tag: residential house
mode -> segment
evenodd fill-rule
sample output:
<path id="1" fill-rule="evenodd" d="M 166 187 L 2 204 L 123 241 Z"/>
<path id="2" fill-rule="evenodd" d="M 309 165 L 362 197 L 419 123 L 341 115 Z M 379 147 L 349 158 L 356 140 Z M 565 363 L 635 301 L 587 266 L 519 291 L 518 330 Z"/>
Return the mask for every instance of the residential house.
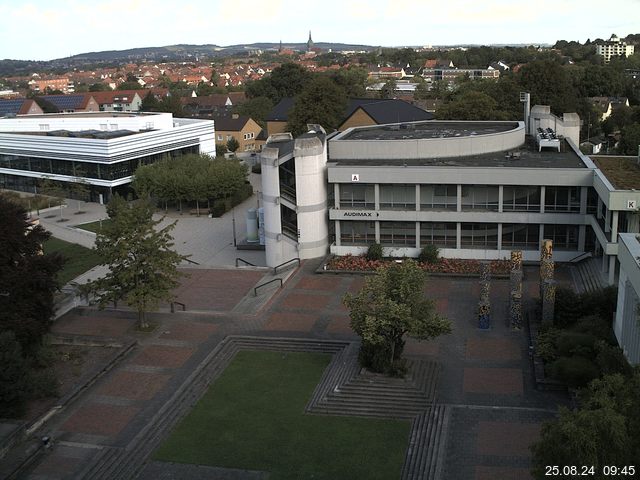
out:
<path id="1" fill-rule="evenodd" d="M 98 104 L 100 111 L 136 112 L 140 110 L 141 103 L 147 92 L 143 90 L 139 91 L 135 90 L 126 90 L 122 91 L 91 92 L 91 94 Z"/>
<path id="2" fill-rule="evenodd" d="M 590 102 L 601 112 L 601 121 L 606 120 L 612 114 L 615 109 L 620 108 L 625 106 L 629 108 L 629 101 L 627 97 L 602 97 L 593 97 L 589 98 Z"/>
<path id="3" fill-rule="evenodd" d="M 43 114 L 44 113 L 42 109 L 34 100 L 30 99 L 21 98 L 19 99 L 5 99 L 7 100 L 0 99 L 0 117 L 23 115 Z"/>
<path id="4" fill-rule="evenodd" d="M 231 138 L 235 138 L 239 145 L 238 152 L 251 152 L 259 150 L 256 141 L 262 130 L 262 128 L 255 121 L 248 117 L 234 114 L 229 117 L 214 117 L 216 136 L 216 144 L 226 144 Z"/>
<path id="5" fill-rule="evenodd" d="M 38 98 L 42 99 L 51 104 L 57 109 L 57 113 L 90 112 L 96 112 L 100 111 L 99 105 L 94 98 L 93 93 L 62 95 L 45 95 Z"/>

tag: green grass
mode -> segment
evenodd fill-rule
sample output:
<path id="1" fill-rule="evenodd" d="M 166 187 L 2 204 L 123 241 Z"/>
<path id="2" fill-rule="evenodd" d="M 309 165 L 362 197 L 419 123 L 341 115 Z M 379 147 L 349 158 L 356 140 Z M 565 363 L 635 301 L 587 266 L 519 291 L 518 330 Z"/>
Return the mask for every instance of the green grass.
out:
<path id="1" fill-rule="evenodd" d="M 362 479 L 389 479 L 400 478 L 410 427 L 410 421 L 312 415 L 304 414 L 304 408 L 330 359 L 328 355 L 317 354 L 241 351 L 189 414 L 177 427 L 154 454 L 155 460 L 265 471 L 270 472 L 270 480 L 317 479 L 345 480 Z"/>
<path id="2" fill-rule="evenodd" d="M 104 226 L 108 224 L 111 220 L 109 219 L 103 219 L 105 220 L 87 223 L 74 226 L 76 227 L 74 228 L 78 228 L 95 233 L 99 233 L 100 231 L 101 223 L 103 227 Z"/>
<path id="3" fill-rule="evenodd" d="M 99 257 L 94 251 L 79 245 L 51 237 L 43 246 L 44 254 L 59 253 L 65 257 L 66 261 L 62 268 L 58 273 L 58 278 L 60 285 L 64 285 L 78 276 L 92 268 L 100 263 Z"/>

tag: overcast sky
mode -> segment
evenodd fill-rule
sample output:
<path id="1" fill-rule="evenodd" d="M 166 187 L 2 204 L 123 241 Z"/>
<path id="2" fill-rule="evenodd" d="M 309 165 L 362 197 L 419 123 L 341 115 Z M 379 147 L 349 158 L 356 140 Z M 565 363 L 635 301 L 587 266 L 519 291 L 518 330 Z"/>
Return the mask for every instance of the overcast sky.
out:
<path id="1" fill-rule="evenodd" d="M 48 60 L 92 51 L 115 50 L 183 43 L 229 45 L 241 43 L 270 42 L 296 43 L 306 41 L 311 29 L 314 42 L 332 42 L 390 46 L 466 44 L 520 44 L 554 43 L 558 39 L 584 41 L 588 38 L 607 38 L 613 33 L 623 36 L 640 32 L 640 0 L 613 0 L 609 3 L 598 0 L 325 0 L 319 2 L 283 0 L 171 0 L 88 1 L 84 0 L 0 0 L 0 58 Z"/>

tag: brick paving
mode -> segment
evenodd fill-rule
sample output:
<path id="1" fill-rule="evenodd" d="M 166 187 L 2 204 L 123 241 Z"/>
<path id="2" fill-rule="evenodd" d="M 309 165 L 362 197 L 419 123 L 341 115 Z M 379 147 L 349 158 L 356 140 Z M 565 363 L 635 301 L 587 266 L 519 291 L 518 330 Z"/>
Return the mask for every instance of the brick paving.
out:
<path id="1" fill-rule="evenodd" d="M 113 405 L 96 403 L 90 403 L 82 406 L 75 411 L 62 426 L 60 430 L 71 432 L 114 437 L 122 431 L 127 424 L 140 410 L 138 407 Z"/>
<path id="2" fill-rule="evenodd" d="M 231 314 L 231 310 L 263 276 L 263 272 L 232 270 L 192 270 L 192 275 L 179 289 L 180 301 L 187 300 L 188 309 L 215 312 L 215 316 L 177 312 L 173 315 L 166 313 L 153 315 L 153 321 L 159 323 L 155 331 L 145 334 L 134 330 L 135 316 L 132 312 L 112 311 L 85 311 L 66 315 L 54 324 L 54 331 L 65 334 L 136 338 L 140 345 L 114 369 L 107 374 L 45 428 L 54 436 L 95 444 L 125 448 L 168 401 L 176 390 L 227 334 L 250 332 L 254 335 L 283 336 L 325 339 L 358 340 L 350 329 L 348 312 L 340 300 L 345 293 L 359 291 L 367 277 L 359 275 L 313 274 L 319 262 L 305 262 L 257 316 Z M 407 339 L 405 350 L 406 356 L 437 360 L 443 366 L 436 401 L 451 407 L 441 479 L 527 479 L 530 459 L 528 445 L 538 437 L 541 423 L 553 417 L 558 403 L 566 403 L 564 396 L 536 391 L 533 385 L 525 332 L 510 332 L 507 320 L 508 280 L 496 279 L 491 283 L 492 323 L 490 332 L 477 329 L 476 307 L 479 295 L 478 278 L 431 277 L 425 287 L 426 294 L 434 300 L 438 311 L 452 320 L 454 333 L 428 342 Z M 33 479 L 73 477 L 87 463 L 91 449 L 71 447 L 62 455 L 57 445 L 31 473 Z M 537 297 L 537 269 L 525 269 L 525 296 L 528 301 Z"/>

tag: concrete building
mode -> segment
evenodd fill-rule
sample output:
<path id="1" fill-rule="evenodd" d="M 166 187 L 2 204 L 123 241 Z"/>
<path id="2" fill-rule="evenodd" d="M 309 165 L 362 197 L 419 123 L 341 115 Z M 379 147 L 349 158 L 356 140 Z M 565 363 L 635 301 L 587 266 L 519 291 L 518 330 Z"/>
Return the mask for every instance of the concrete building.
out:
<path id="1" fill-rule="evenodd" d="M 262 153 L 263 204 L 265 217 L 267 262 L 280 263 L 294 257 L 307 258 L 312 254 L 362 254 L 372 243 L 381 243 L 389 256 L 417 256 L 424 245 L 433 244 L 439 247 L 444 257 L 487 259 L 507 258 L 512 249 L 523 250 L 524 260 L 537 261 L 542 240 L 548 238 L 554 240 L 554 260 L 570 261 L 589 253 L 602 257 L 602 271 L 608 271 L 610 284 L 615 281 L 618 232 L 639 232 L 637 208 L 640 202 L 640 169 L 631 161 L 628 166 L 638 177 L 620 171 L 620 162 L 597 157 L 596 163 L 577 149 L 580 121 L 576 114 L 552 115 L 548 107 L 534 106 L 526 122 L 483 122 L 429 121 L 350 128 L 343 132 L 327 136 L 315 125 L 307 135 L 295 140 L 286 134 L 271 136 Z M 306 219 L 312 212 L 315 217 L 310 231 Z"/>
<path id="2" fill-rule="evenodd" d="M 620 39 L 617 35 L 613 34 L 608 41 L 596 45 L 596 53 L 603 57 L 605 63 L 609 63 L 612 57 L 617 56 L 630 56 L 634 54 L 634 45 L 628 44 Z"/>
<path id="3" fill-rule="evenodd" d="M 629 362 L 633 365 L 640 365 L 640 323 L 639 319 L 640 297 L 640 267 L 639 263 L 640 253 L 640 244 L 637 234 L 627 233 L 620 233 L 619 250 L 620 269 L 618 285 L 618 297 L 616 313 L 614 324 L 614 332 L 620 346 Z"/>
<path id="4" fill-rule="evenodd" d="M 207 120 L 174 118 L 168 113 L 117 113 L 96 112 L 88 113 L 31 115 L 0 119 L 0 187 L 37 193 L 38 180 L 45 178 L 59 182 L 64 186 L 81 178 L 91 188 L 91 200 L 108 200 L 113 191 L 126 192 L 137 166 L 153 163 L 161 159 L 191 153 L 203 153 L 215 155 L 215 141 L 214 122 Z"/>

